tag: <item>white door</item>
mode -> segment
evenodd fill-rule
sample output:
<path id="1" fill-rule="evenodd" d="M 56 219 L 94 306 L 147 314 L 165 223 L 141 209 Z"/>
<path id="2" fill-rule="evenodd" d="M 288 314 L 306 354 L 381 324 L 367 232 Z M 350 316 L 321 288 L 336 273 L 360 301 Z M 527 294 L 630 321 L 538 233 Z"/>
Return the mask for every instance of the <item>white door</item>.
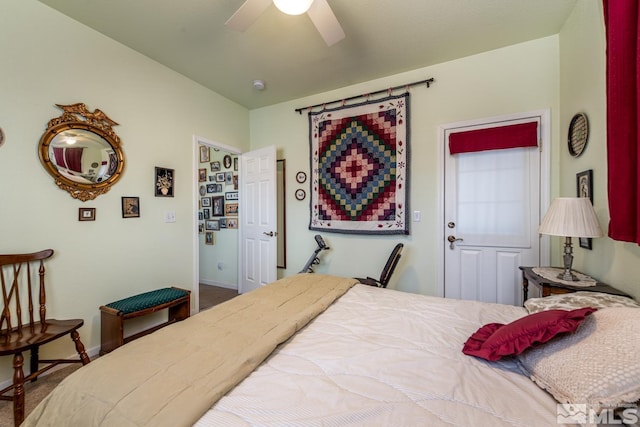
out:
<path id="1" fill-rule="evenodd" d="M 538 266 L 540 259 L 540 242 L 538 234 L 541 206 L 541 186 L 543 181 L 541 177 L 541 149 L 546 143 L 539 137 L 545 134 L 547 113 L 538 115 L 501 117 L 480 121 L 443 126 L 442 130 L 445 175 L 443 229 L 444 297 L 517 305 L 522 305 L 521 272 L 518 266 Z M 448 148 L 449 134 L 456 132 L 530 122 L 534 120 L 538 122 L 538 147 L 515 148 L 463 153 L 451 155 Z"/>
<path id="2" fill-rule="evenodd" d="M 240 169 L 240 234 L 239 293 L 245 293 L 276 280 L 277 264 L 277 237 L 276 153 L 274 145 L 265 148 L 242 154 Z"/>

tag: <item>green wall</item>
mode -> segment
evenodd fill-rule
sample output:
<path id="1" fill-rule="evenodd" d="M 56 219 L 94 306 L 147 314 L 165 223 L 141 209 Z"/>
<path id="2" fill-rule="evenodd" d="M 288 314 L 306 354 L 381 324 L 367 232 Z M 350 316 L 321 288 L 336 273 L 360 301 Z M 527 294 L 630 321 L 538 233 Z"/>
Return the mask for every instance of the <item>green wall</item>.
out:
<path id="1" fill-rule="evenodd" d="M 405 250 L 389 288 L 438 296 L 440 257 L 445 244 L 438 238 L 439 228 L 441 170 L 442 143 L 438 139 L 439 126 L 448 123 L 527 111 L 550 109 L 553 123 L 558 123 L 559 90 L 558 37 L 553 36 L 353 86 L 251 111 L 250 116 L 252 149 L 273 144 L 278 147 L 278 157 L 287 160 L 287 269 L 284 275 L 299 271 L 315 247 L 313 236 L 318 232 L 308 230 L 309 198 L 298 202 L 294 196 L 294 189 L 304 187 L 295 181 L 296 172 L 302 170 L 309 176 L 308 120 L 306 114 L 300 115 L 294 112 L 295 108 L 336 100 L 433 77 L 436 82 L 428 89 L 423 86 L 411 88 L 410 111 L 411 158 L 410 163 L 410 210 L 422 211 L 422 221 L 410 223 L 411 236 L 369 236 L 322 233 L 331 250 L 321 253 L 322 262 L 315 271 L 353 277 L 378 276 L 395 242 L 404 242 Z M 557 126 L 552 125 L 552 152 L 558 152 L 559 139 Z M 552 169 L 557 177 L 557 160 Z"/>
<path id="2" fill-rule="evenodd" d="M 560 89 L 561 111 L 559 124 L 561 143 L 559 155 L 560 171 L 558 196 L 576 196 L 576 173 L 589 169 L 593 170 L 594 186 L 594 206 L 606 236 L 609 217 L 607 188 L 606 131 L 605 39 L 602 9 L 602 1 L 576 1 L 576 6 L 560 34 Z M 637 244 L 617 242 L 607 237 L 593 239 L 592 250 L 583 249 L 574 241 L 574 268 L 633 295 L 640 299 L 640 248 Z M 583 155 L 576 158 L 570 156 L 566 147 L 566 135 L 572 116 L 578 112 L 586 113 L 589 120 L 589 139 Z M 555 237 L 552 242 L 552 255 L 556 265 L 561 265 L 563 240 Z"/>
<path id="3" fill-rule="evenodd" d="M 97 353 L 100 337 L 99 306 L 143 291 L 173 285 L 191 289 L 196 277 L 194 262 L 196 223 L 196 153 L 192 135 L 199 135 L 246 150 L 249 145 L 249 115 L 248 110 L 34 0 L 3 0 L 0 4 L 0 56 L 0 124 L 6 135 L 6 142 L 0 149 L 0 196 L 0 253 L 30 252 L 52 247 L 56 252 L 49 269 L 51 290 L 48 297 L 48 315 L 59 318 L 84 318 L 85 324 L 80 331 L 84 344 L 93 355 Z M 62 114 L 55 104 L 83 102 L 92 111 L 98 107 L 119 124 L 115 129 L 121 139 L 127 163 L 122 178 L 107 194 L 83 203 L 58 188 L 39 162 L 37 144 L 49 120 Z M 175 198 L 154 198 L 154 171 L 156 166 L 175 169 Z M 122 219 L 121 196 L 140 196 L 141 218 Z M 78 207 L 95 207 L 97 211 L 95 222 L 78 222 Z M 41 353 L 73 354 L 70 343 L 48 345 Z M 0 379 L 10 378 L 11 357 L 0 358 Z M 164 223 L 165 211 L 175 211 L 176 223 Z"/>

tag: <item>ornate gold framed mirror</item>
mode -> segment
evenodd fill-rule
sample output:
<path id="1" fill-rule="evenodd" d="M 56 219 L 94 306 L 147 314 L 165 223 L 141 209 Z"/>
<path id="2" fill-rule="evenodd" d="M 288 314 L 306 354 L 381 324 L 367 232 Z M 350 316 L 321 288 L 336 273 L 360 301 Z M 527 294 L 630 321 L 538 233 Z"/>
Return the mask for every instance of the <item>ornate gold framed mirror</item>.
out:
<path id="1" fill-rule="evenodd" d="M 84 201 L 95 199 L 99 195 L 106 193 L 121 176 L 125 162 L 119 136 L 113 131 L 112 126 L 119 125 L 98 108 L 91 113 L 82 102 L 70 105 L 55 105 L 63 110 L 62 115 L 49 121 L 47 128 L 40 140 L 38 149 L 41 162 L 60 188 L 70 193 L 71 197 Z"/>

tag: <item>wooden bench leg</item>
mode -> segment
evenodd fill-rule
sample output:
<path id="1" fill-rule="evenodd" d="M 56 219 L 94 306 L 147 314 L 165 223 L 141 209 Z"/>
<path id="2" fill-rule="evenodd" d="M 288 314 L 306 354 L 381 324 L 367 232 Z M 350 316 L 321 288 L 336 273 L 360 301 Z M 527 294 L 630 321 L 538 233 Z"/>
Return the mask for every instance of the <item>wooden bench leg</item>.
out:
<path id="1" fill-rule="evenodd" d="M 101 307 L 101 346 L 100 355 L 103 355 L 116 349 L 124 344 L 124 328 L 122 316 L 118 315 L 118 311 L 105 307 Z"/>
<path id="2" fill-rule="evenodd" d="M 169 308 L 169 318 L 168 316 L 169 321 L 180 321 L 185 319 L 190 316 L 190 303 L 188 298 L 187 300 L 175 306 Z"/>

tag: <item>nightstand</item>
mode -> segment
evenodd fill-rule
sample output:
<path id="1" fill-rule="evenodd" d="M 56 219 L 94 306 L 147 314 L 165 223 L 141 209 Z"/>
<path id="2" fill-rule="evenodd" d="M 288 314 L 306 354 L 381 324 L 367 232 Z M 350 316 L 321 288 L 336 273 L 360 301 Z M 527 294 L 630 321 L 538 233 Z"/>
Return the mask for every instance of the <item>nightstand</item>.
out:
<path id="1" fill-rule="evenodd" d="M 541 288 L 541 293 L 543 297 L 552 295 L 582 291 L 600 292 L 610 294 L 629 297 L 631 296 L 609 285 L 599 282 L 594 286 L 585 287 L 573 286 L 545 278 L 533 272 L 533 267 L 528 267 L 520 266 L 523 276 L 522 284 L 523 288 L 523 304 L 528 298 L 528 286 L 531 284 Z"/>

